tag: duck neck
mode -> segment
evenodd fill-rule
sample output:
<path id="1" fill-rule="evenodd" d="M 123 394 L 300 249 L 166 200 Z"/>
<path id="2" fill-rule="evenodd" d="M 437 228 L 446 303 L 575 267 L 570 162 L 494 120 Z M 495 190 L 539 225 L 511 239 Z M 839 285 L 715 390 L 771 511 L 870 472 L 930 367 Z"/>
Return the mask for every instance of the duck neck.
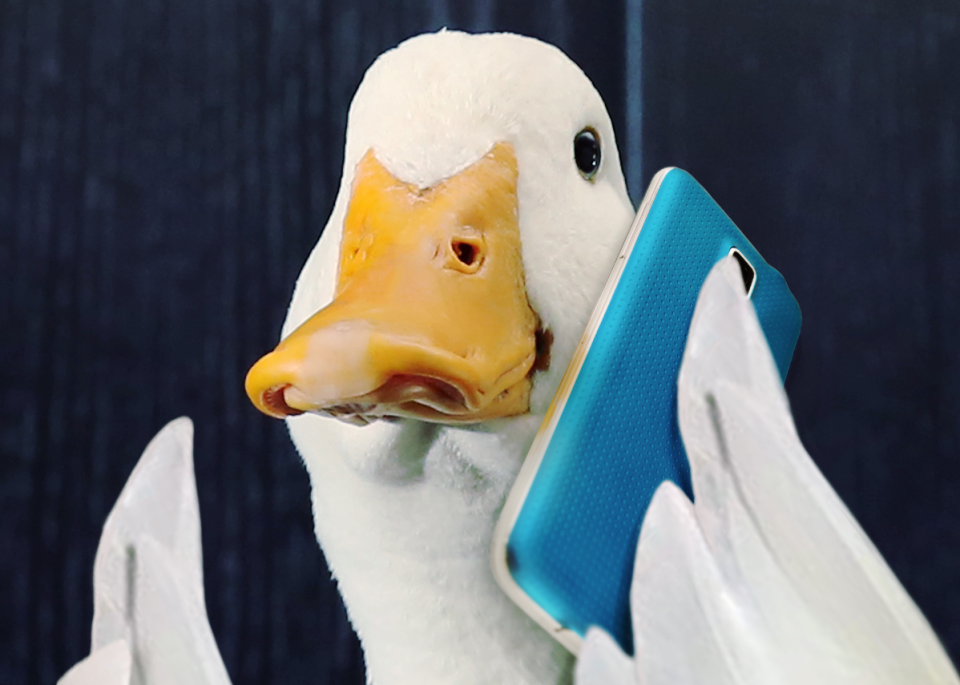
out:
<path id="1" fill-rule="evenodd" d="M 488 563 L 493 526 L 538 423 L 530 418 L 531 426 L 514 424 L 509 430 L 485 431 L 414 427 L 415 437 L 409 434 L 410 427 L 374 431 L 380 435 L 352 433 L 343 437 L 370 439 L 384 447 L 384 438 L 392 445 L 393 461 L 383 461 L 379 470 L 363 460 L 361 440 L 347 440 L 353 451 L 344 459 L 307 460 L 313 486 L 316 533 L 341 591 L 352 622 L 363 645 L 369 681 L 375 685 L 507 683 L 525 685 L 570 682 L 572 656 L 510 601 L 495 583 Z"/>

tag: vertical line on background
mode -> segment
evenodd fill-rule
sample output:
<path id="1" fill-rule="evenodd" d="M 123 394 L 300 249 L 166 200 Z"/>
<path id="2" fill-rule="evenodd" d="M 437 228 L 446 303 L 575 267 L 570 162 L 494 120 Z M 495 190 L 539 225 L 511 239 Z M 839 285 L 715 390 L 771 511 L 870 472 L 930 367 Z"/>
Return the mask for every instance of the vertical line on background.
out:
<path id="1" fill-rule="evenodd" d="M 54 588 L 59 560 L 58 555 L 59 522 L 48 513 L 56 507 L 61 490 L 62 472 L 49 460 L 51 419 L 49 408 L 52 398 L 52 358 L 56 311 L 54 264 L 57 259 L 58 193 L 61 181 L 58 166 L 62 125 L 55 107 L 55 99 L 60 91 L 60 66 L 58 62 L 57 39 L 61 18 L 61 6 L 33 4 L 28 11 L 26 42 L 31 49 L 30 74 L 23 93 L 31 122 L 25 129 L 20 151 L 21 171 L 33 182 L 24 193 L 17 224 L 18 236 L 26 251 L 22 269 L 29 271 L 17 285 L 30 289 L 20 294 L 35 310 L 26 325 L 23 365 L 26 384 L 34 391 L 24 394 L 22 456 L 31 469 L 30 534 L 31 540 L 29 602 L 32 615 L 30 625 L 30 672 L 35 682 L 53 682 L 58 676 L 56 637 L 57 611 Z"/>
<path id="2" fill-rule="evenodd" d="M 0 226 L 6 227 L 0 240 L 7 242 L 9 251 L 5 259 L 0 256 L 0 292 L 13 294 L 15 285 L 15 259 L 16 241 L 12 231 L 15 221 L 19 182 L 19 162 L 16 149 L 22 140 L 24 107 L 25 43 L 24 39 L 26 10 L 21 5 L 15 6 L 0 9 L 0 139 L 5 138 L 15 142 L 8 149 L 0 153 Z M 0 321 L 13 321 L 13 316 L 20 317 L 25 307 L 14 296 L 0 297 Z M 9 417 L 4 416 L 4 426 Z"/>
<path id="3" fill-rule="evenodd" d="M 473 5 L 473 16 L 471 20 L 471 31 L 484 32 L 491 31 L 493 28 L 495 11 L 494 0 L 480 0 Z"/>
<path id="4" fill-rule="evenodd" d="M 98 348 L 93 367 L 96 384 L 93 399 L 91 450 L 91 485 L 87 494 L 94 530 L 101 526 L 110 509 L 116 491 L 111 490 L 113 465 L 125 463 L 125 456 L 113 450 L 115 398 L 121 383 L 115 379 L 112 355 L 104 335 L 115 330 L 118 283 L 117 249 L 118 231 L 125 205 L 125 193 L 120 184 L 122 161 L 126 151 L 126 128 L 122 102 L 131 80 L 125 57 L 128 16 L 120 5 L 115 12 L 95 11 L 90 40 L 91 49 L 88 81 L 93 92 L 87 126 L 88 148 L 99 152 L 91 157 L 91 183 L 88 202 L 97 236 L 96 257 L 90 264 L 94 280 L 95 304 L 89 315 L 97 333 L 95 340 Z"/>
<path id="5" fill-rule="evenodd" d="M 565 51 L 569 49 L 569 24 L 568 17 L 570 13 L 565 0 L 549 0 L 549 10 L 546 29 L 550 41 Z"/>
<path id="6" fill-rule="evenodd" d="M 84 362 L 89 349 L 82 327 L 89 301 L 86 248 L 90 241 L 84 214 L 82 198 L 87 161 L 86 133 L 87 121 L 87 81 L 92 9 L 90 0 L 73 1 L 64 5 L 64 17 L 58 35 L 58 60 L 63 70 L 63 87 L 58 104 L 61 129 L 59 152 L 61 186 L 58 195 L 58 262 L 62 273 L 56 287 L 57 324 L 54 339 L 54 397 L 49 409 L 59 425 L 50 438 L 51 454 L 60 464 L 62 481 L 55 516 L 65 525 L 57 540 L 60 570 L 55 597 L 59 604 L 59 656 L 58 671 L 63 672 L 86 655 L 90 623 L 85 611 L 91 577 L 83 578 L 81 523 L 89 471 L 88 448 L 85 429 L 89 424 L 90 384 L 85 377 L 87 366 Z"/>
<path id="7" fill-rule="evenodd" d="M 449 6 L 447 0 L 430 0 L 428 15 L 428 29 L 432 31 L 436 31 L 442 28 L 457 28 L 451 24 L 451 15 Z"/>
<path id="8" fill-rule="evenodd" d="M 236 681 L 242 677 L 243 662 L 244 608 L 242 600 L 242 569 L 239 558 L 242 507 L 237 490 L 239 480 L 234 456 L 241 453 L 241 442 L 237 437 L 240 420 L 235 383 L 239 366 L 237 304 L 240 252 L 238 243 L 245 221 L 256 224 L 260 219 L 257 193 L 259 178 L 256 174 L 256 121 L 257 75 L 253 73 L 258 48 L 256 35 L 258 3 L 237 0 L 230 3 L 220 24 L 209 27 L 212 31 L 223 30 L 229 60 L 224 78 L 225 96 L 224 149 L 228 154 L 223 183 L 219 288 L 216 292 L 218 306 L 217 353 L 213 360 L 217 374 L 219 425 L 216 472 L 219 480 L 220 548 L 217 574 L 220 580 L 217 593 L 220 630 L 218 637 L 222 658 Z"/>
<path id="9" fill-rule="evenodd" d="M 283 216 L 283 199 L 288 191 L 284 166 L 287 124 L 284 108 L 291 40 L 286 34 L 290 26 L 288 8 L 281 4 L 260 0 L 256 9 L 260 20 L 256 37 L 258 58 L 255 71 L 257 80 L 255 164 L 258 170 L 257 196 L 260 220 L 256 222 L 244 221 L 239 234 L 245 239 L 239 245 L 241 274 L 258 272 L 258 278 L 242 278 L 238 288 L 238 312 L 242 313 L 237 322 L 239 365 L 236 397 L 244 403 L 237 407 L 240 418 L 248 408 L 241 391 L 247 359 L 256 359 L 257 321 L 251 313 L 260 310 L 263 302 L 273 290 L 281 268 L 286 222 Z M 273 523 L 264 514 L 265 471 L 269 469 L 268 460 L 255 458 L 246 453 L 238 461 L 240 493 L 240 514 L 247 523 L 239 527 L 238 537 L 242 567 L 240 592 L 245 602 L 240 636 L 243 655 L 240 666 L 240 674 L 253 682 L 266 682 L 270 677 L 265 627 L 268 623 L 269 600 L 266 559 L 270 557 L 269 538 L 263 531 Z M 252 422 L 244 421 L 240 431 L 246 445 L 256 445 Z M 252 254 L 248 248 L 257 244 L 257 255 Z"/>
<path id="10" fill-rule="evenodd" d="M 165 199 L 170 195 L 169 168 L 160 149 L 164 142 L 167 111 L 162 111 L 174 77 L 171 70 L 156 70 L 153 65 L 156 58 L 168 64 L 171 57 L 167 22 L 168 10 L 165 0 L 146 0 L 141 5 L 143 11 L 133 14 L 138 22 L 141 40 L 131 48 L 136 55 L 137 86 L 134 90 L 138 125 L 132 154 L 127 160 L 129 165 L 125 173 L 131 178 L 137 179 L 138 211 L 142 222 L 135 248 L 141 270 L 133 275 L 137 296 L 138 318 L 136 327 L 137 349 L 143 351 L 149 367 L 143 372 L 134 372 L 129 390 L 135 398 L 135 424 L 138 435 L 153 435 L 159 418 L 156 391 L 160 384 L 163 345 L 157 315 L 163 297 L 158 276 L 164 266 L 162 257 L 164 225 L 169 215 Z M 146 384 L 150 392 L 138 392 L 137 382 Z"/>
<path id="11" fill-rule="evenodd" d="M 642 78 L 642 26 L 643 0 L 626 0 L 625 23 L 626 36 L 625 59 L 625 100 L 626 108 L 625 169 L 628 189 L 633 202 L 638 204 L 642 195 L 644 178 L 642 147 L 643 126 L 642 107 L 643 103 Z"/>
<path id="12" fill-rule="evenodd" d="M 9 7 L 2 24 L 6 30 L 0 50 L 10 55 L 9 72 L 0 64 L 0 93 L 10 105 L 13 117 L 9 134 L 14 142 L 9 157 L 10 184 L 9 204 L 5 213 L 0 205 L 0 221 L 8 221 L 6 228 L 10 249 L 10 267 L 5 284 L 0 284 L 7 296 L 9 318 L 0 311 L 0 319 L 23 327 L 27 322 L 30 303 L 17 295 L 25 291 L 19 285 L 26 277 L 29 267 L 25 265 L 25 245 L 18 233 L 21 217 L 23 174 L 21 162 L 27 115 L 25 88 L 27 81 L 27 11 L 21 4 L 18 17 Z M 18 625 L 4 657 L 0 657 L 0 667 L 15 680 L 26 681 L 31 669 L 31 588 L 33 549 L 32 526 L 22 526 L 14 537 L 14 544 L 26 551 L 26 562 L 14 563 L 12 578 L 7 585 L 13 598 L 13 608 L 7 615 L 8 625 Z M 14 473 L 22 484 L 14 498 L 7 496 L 6 504 L 24 510 L 32 504 L 32 476 L 29 457 L 33 456 L 27 449 L 30 444 L 31 423 L 26 416 L 22 405 L 16 401 L 16 412 L 2 415 L 4 430 L 15 436 L 11 444 L 18 454 Z M 23 367 L 27 349 L 21 347 L 19 351 L 13 350 L 8 360 L 11 380 L 17 379 L 17 385 L 26 378 Z M 17 97 L 9 97 L 5 84 L 11 84 Z M 6 410 L 6 397 L 0 392 L 1 407 Z"/>

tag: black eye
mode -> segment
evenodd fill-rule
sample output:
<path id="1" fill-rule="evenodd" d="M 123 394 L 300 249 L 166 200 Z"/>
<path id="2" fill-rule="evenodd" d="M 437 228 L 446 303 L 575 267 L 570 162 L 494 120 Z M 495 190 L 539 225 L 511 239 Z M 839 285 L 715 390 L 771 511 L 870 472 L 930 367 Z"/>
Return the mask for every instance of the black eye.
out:
<path id="1" fill-rule="evenodd" d="M 589 127 L 582 130 L 574 137 L 574 155 L 577 166 L 582 176 L 590 181 L 596 174 L 601 162 L 601 154 L 599 137 L 595 130 Z"/>

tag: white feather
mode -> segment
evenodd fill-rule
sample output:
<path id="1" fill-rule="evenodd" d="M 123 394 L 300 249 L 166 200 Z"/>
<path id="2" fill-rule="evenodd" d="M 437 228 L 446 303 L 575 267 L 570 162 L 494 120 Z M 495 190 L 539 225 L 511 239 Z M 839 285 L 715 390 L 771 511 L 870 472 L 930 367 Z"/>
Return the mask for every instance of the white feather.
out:
<path id="1" fill-rule="evenodd" d="M 99 649 L 73 667 L 58 681 L 58 685 L 129 685 L 131 672 L 131 655 L 127 643 L 121 639 Z"/>
<path id="2" fill-rule="evenodd" d="M 184 418 L 171 422 L 151 441 L 127 482 L 104 527 L 94 564 L 94 614 L 91 656 L 64 676 L 60 685 L 101 685 L 110 682 L 138 685 L 229 685 L 229 680 L 207 620 L 204 599 L 199 515 L 192 459 L 193 426 L 189 419 Z"/>

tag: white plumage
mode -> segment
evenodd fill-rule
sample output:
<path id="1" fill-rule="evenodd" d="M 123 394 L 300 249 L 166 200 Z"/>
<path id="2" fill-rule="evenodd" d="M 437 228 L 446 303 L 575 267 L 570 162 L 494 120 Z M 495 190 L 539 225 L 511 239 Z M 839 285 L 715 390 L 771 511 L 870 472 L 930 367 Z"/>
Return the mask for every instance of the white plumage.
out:
<path id="1" fill-rule="evenodd" d="M 300 277 L 284 329 L 284 336 L 332 300 L 342 226 L 356 163 L 369 148 L 396 178 L 427 188 L 472 164 L 499 142 L 512 143 L 518 162 L 519 221 L 529 302 L 555 336 L 550 369 L 535 376 L 530 415 L 461 429 L 407 421 L 356 427 L 311 414 L 289 419 L 290 431 L 310 473 L 316 533 L 364 647 L 369 679 L 376 685 L 451 683 L 554 683 L 569 669 L 571 657 L 502 594 L 489 571 L 489 547 L 495 519 L 594 305 L 633 216 L 619 164 L 612 128 L 601 99 L 584 74 L 556 48 L 519 36 L 442 32 L 412 39 L 377 59 L 364 78 L 349 111 L 343 180 L 333 213 Z M 573 161 L 573 138 L 586 125 L 596 129 L 603 144 L 603 162 L 594 182 L 584 180 Z"/>
<path id="2" fill-rule="evenodd" d="M 104 526 L 94 565 L 94 615 L 90 656 L 66 674 L 59 685 L 229 685 L 230 681 L 206 617 L 202 572 L 200 524 L 192 455 L 193 426 L 188 418 L 171 422 L 151 441 L 123 489 Z"/>

